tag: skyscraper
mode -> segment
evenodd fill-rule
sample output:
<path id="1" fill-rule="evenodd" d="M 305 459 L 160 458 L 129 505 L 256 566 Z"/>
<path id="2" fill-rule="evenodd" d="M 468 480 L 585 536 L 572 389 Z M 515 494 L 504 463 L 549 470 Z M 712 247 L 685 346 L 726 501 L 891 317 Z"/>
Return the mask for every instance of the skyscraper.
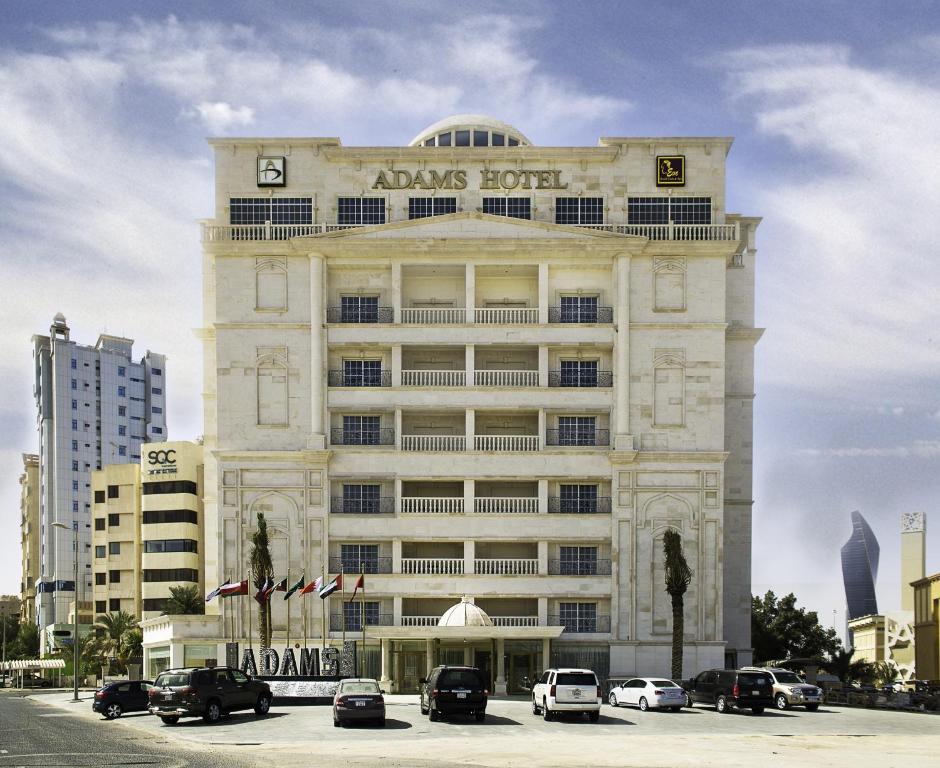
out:
<path id="1" fill-rule="evenodd" d="M 164 356 L 149 351 L 138 363 L 131 360 L 133 340 L 102 334 L 93 347 L 72 342 L 64 315 L 56 314 L 48 336 L 33 336 L 35 379 L 34 389 L 39 435 L 40 511 L 40 579 L 37 585 L 36 621 L 39 627 L 65 621 L 75 594 L 72 535 L 52 525 L 56 521 L 79 530 L 79 569 L 86 601 L 91 598 L 91 473 L 105 464 L 140 462 L 141 442 L 166 440 L 166 373 Z"/>
<path id="2" fill-rule="evenodd" d="M 873 532 L 859 511 L 853 511 L 851 515 L 853 530 L 851 537 L 841 549 L 842 568 L 847 607 L 846 622 L 861 617 L 878 613 L 875 589 L 880 549 Z M 847 628 L 846 635 L 847 644 L 851 646 L 851 634 Z"/>

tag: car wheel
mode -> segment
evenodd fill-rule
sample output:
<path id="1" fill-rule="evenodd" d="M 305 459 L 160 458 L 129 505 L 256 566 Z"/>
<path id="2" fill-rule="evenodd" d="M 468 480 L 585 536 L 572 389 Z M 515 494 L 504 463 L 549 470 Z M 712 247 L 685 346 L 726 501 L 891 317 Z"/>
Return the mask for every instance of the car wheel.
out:
<path id="1" fill-rule="evenodd" d="M 682 708 L 682 707 L 675 706 L 670 708 L 672 712 L 680 712 Z"/>
<path id="2" fill-rule="evenodd" d="M 176 716 L 169 716 L 167 717 L 162 717 L 163 724 L 172 726 L 177 724 L 180 718 Z"/>
<path id="3" fill-rule="evenodd" d="M 597 723 L 599 720 L 600 712 L 597 710 L 588 713 L 588 718 L 591 723 Z"/>
<path id="4" fill-rule="evenodd" d="M 809 712 L 814 712 L 818 710 L 819 706 L 818 704 L 807 704 L 805 709 Z"/>
<path id="5" fill-rule="evenodd" d="M 537 704 L 536 701 L 535 697 L 533 695 L 532 700 L 532 714 L 536 716 L 540 714 L 540 709 Z"/>
<path id="6" fill-rule="evenodd" d="M 694 703 L 691 694 L 686 694 L 686 701 L 685 706 L 688 708 L 692 708 Z"/>
<path id="7" fill-rule="evenodd" d="M 484 722 L 485 720 L 485 710 L 483 710 L 475 712 L 475 718 L 477 722 Z"/>
<path id="8" fill-rule="evenodd" d="M 649 707 L 647 699 L 645 697 L 641 697 L 638 706 L 641 711 L 648 711 Z"/>
<path id="9" fill-rule="evenodd" d="M 543 698 L 542 709 L 542 713 L 544 721 L 551 721 L 554 716 L 547 704 L 547 700 Z"/>
<path id="10" fill-rule="evenodd" d="M 789 704 L 786 697 L 783 693 L 779 693 L 775 698 L 775 704 L 778 710 L 785 710 L 789 708 Z"/>
<path id="11" fill-rule="evenodd" d="M 429 705 L 429 711 L 428 713 L 430 721 L 435 722 L 440 719 L 440 715 L 438 711 L 432 706 L 434 705 Z"/>
<path id="12" fill-rule="evenodd" d="M 755 715 L 759 715 L 763 713 L 764 711 L 764 707 L 760 706 L 756 707 L 752 707 L 751 709 L 753 714 Z"/>
<path id="13" fill-rule="evenodd" d="M 106 718 L 110 720 L 116 719 L 120 717 L 123 711 L 122 706 L 118 703 L 114 702 L 107 705 L 104 713 Z"/>
<path id="14" fill-rule="evenodd" d="M 254 709 L 257 716 L 264 716 L 268 714 L 271 706 L 271 697 L 267 694 L 261 694 L 256 703 Z"/>
<path id="15" fill-rule="evenodd" d="M 338 719 L 334 718 L 333 723 L 334 727 L 339 728 L 341 727 L 341 723 Z"/>
<path id="16" fill-rule="evenodd" d="M 204 721 L 211 724 L 215 724 L 221 719 L 222 713 L 222 709 L 219 700 L 210 700 L 207 704 L 203 717 Z"/>
<path id="17" fill-rule="evenodd" d="M 383 718 L 377 721 L 377 723 L 378 727 L 383 728 L 387 727 L 386 726 L 386 722 L 385 718 Z"/>
<path id="18" fill-rule="evenodd" d="M 725 696 L 721 695 L 717 697 L 715 704 L 716 711 L 723 714 L 729 712 L 730 710 Z"/>
<path id="19" fill-rule="evenodd" d="M 617 701 L 616 694 L 612 691 L 610 692 L 608 701 L 610 706 L 615 708 L 619 706 Z"/>

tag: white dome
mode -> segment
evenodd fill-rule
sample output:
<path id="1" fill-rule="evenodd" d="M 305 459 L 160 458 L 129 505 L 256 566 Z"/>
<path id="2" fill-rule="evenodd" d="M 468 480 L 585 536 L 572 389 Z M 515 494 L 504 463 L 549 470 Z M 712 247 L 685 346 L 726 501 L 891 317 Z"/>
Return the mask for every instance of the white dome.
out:
<path id="1" fill-rule="evenodd" d="M 438 623 L 439 627 L 493 626 L 493 621 L 485 612 L 474 604 L 472 598 L 464 596 L 461 601 L 450 608 L 443 614 Z"/>
<path id="2" fill-rule="evenodd" d="M 521 131 L 509 124 L 484 115 L 463 114 L 447 117 L 429 126 L 423 130 L 410 142 L 409 146 L 424 146 L 428 140 L 435 139 L 442 134 L 449 135 L 457 131 L 480 131 L 485 131 L 488 135 L 486 146 L 500 146 L 531 145 L 532 143 Z M 503 137 L 502 144 L 495 143 L 492 134 Z M 452 144 L 440 146 L 456 146 L 456 137 Z M 473 142 L 477 147 L 482 145 Z"/>
<path id="3" fill-rule="evenodd" d="M 53 322 L 56 324 L 66 324 L 66 319 L 63 313 L 59 312 L 54 316 Z"/>

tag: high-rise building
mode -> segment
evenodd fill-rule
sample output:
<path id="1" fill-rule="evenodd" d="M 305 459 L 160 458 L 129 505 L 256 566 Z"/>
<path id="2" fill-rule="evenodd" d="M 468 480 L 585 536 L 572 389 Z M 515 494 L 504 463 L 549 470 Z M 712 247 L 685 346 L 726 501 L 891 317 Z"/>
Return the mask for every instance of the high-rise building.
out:
<path id="1" fill-rule="evenodd" d="M 40 578 L 37 584 L 37 624 L 41 627 L 64 622 L 75 596 L 72 532 L 52 526 L 56 522 L 78 530 L 79 602 L 90 602 L 92 586 L 91 553 L 91 474 L 106 464 L 139 463 L 142 443 L 166 439 L 166 357 L 149 351 L 138 363 L 132 359 L 132 339 L 101 334 L 94 347 L 73 342 L 63 314 L 56 314 L 48 336 L 33 336 L 35 379 L 34 387 L 39 435 L 40 515 Z"/>
<path id="2" fill-rule="evenodd" d="M 874 534 L 864 517 L 856 510 L 851 513 L 853 529 L 852 534 L 841 550 L 841 560 L 846 602 L 846 625 L 851 620 L 878 613 L 875 588 L 880 550 Z M 847 628 L 846 633 L 847 645 L 851 647 L 851 632 Z"/>
<path id="3" fill-rule="evenodd" d="M 40 580 L 40 502 L 39 457 L 35 454 L 22 454 L 23 472 L 20 477 L 20 521 L 21 555 L 20 621 L 33 623 L 36 619 L 35 603 L 36 593 L 36 586 Z"/>
<path id="4" fill-rule="evenodd" d="M 518 128 L 487 118 L 461 115 L 431 126 L 405 147 L 344 147 L 337 138 L 215 139 L 217 208 L 203 228 L 206 482 L 205 563 L 208 585 L 245 578 L 258 512 L 267 518 L 276 579 L 346 572 L 347 588 L 363 573 L 367 597 L 362 605 L 338 599 L 271 601 L 275 644 L 296 639 L 304 626 L 312 642 L 331 641 L 365 626 L 365 669 L 401 691 L 413 690 L 431 663 L 475 662 L 486 670 L 496 691 L 518 691 L 521 680 L 552 663 L 594 667 L 600 674 L 669 673 L 672 611 L 665 589 L 662 536 L 677 528 L 695 577 L 685 598 L 685 671 L 750 663 L 753 354 L 762 330 L 754 327 L 755 234 L 759 220 L 726 211 L 726 138 L 604 138 L 595 146 L 535 147 Z M 156 620 L 145 632 L 145 652 L 185 662 L 187 638 L 205 644 L 211 627 Z M 208 604 L 221 613 L 214 636 L 246 639 L 253 599 L 232 598 Z M 452 626 L 452 618 L 473 614 L 475 627 Z M 447 611 L 466 600 L 475 610 Z"/>

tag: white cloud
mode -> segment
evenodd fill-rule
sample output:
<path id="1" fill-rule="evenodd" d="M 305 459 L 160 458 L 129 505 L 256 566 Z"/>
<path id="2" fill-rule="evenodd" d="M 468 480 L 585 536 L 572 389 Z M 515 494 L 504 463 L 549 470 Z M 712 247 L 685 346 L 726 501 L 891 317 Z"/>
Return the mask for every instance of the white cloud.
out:
<path id="1" fill-rule="evenodd" d="M 254 110 L 247 106 L 242 106 L 236 109 L 226 102 L 201 102 L 195 106 L 197 112 L 210 131 L 218 134 L 227 132 L 232 128 L 250 125 L 254 119 Z"/>
<path id="2" fill-rule="evenodd" d="M 933 458 L 940 457 L 940 441 L 934 440 L 915 440 L 909 445 L 904 445 L 888 447 L 845 447 L 820 449 L 816 448 L 801 449 L 793 451 L 793 455 L 800 457 L 819 458 L 905 458 L 909 457 L 922 458 Z"/>

